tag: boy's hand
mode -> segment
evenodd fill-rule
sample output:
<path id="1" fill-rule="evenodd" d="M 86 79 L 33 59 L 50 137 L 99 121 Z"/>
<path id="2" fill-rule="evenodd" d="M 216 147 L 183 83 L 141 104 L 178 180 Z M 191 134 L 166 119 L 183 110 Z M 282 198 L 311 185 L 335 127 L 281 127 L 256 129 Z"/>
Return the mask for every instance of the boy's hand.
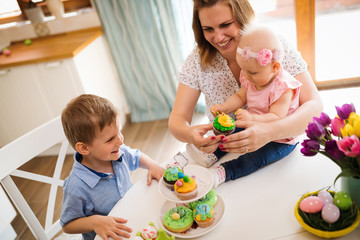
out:
<path id="1" fill-rule="evenodd" d="M 165 168 L 164 168 L 157 163 L 155 162 L 153 162 L 148 168 L 147 181 L 147 185 L 150 185 L 153 178 L 157 180 L 159 182 L 163 175 L 164 174 Z"/>
<path id="2" fill-rule="evenodd" d="M 94 231 L 104 240 L 109 238 L 110 237 L 115 240 L 121 240 L 125 238 L 130 238 L 130 234 L 128 234 L 132 232 L 132 229 L 124 225 L 127 221 L 126 219 L 116 217 L 108 216 L 94 215 L 93 217 L 95 218 L 93 223 L 94 227 Z"/>

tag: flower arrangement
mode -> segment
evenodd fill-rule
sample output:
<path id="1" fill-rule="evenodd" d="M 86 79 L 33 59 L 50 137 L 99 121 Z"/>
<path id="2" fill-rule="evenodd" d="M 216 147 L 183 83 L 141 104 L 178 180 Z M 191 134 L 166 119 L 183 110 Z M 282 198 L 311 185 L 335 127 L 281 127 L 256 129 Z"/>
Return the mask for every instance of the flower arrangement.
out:
<path id="1" fill-rule="evenodd" d="M 309 123 L 306 134 L 309 139 L 304 140 L 302 143 L 302 147 L 301 152 L 306 156 L 313 156 L 319 153 L 324 155 L 329 158 L 341 168 L 341 173 L 336 178 L 334 182 L 335 183 L 339 177 L 351 177 L 360 179 L 360 140 L 359 142 L 360 134 L 360 116 L 356 112 L 354 105 L 352 104 L 345 104 L 341 107 L 336 107 L 337 115 L 335 118 L 331 119 L 326 113 L 322 112 L 320 117 L 314 117 L 313 122 Z"/>

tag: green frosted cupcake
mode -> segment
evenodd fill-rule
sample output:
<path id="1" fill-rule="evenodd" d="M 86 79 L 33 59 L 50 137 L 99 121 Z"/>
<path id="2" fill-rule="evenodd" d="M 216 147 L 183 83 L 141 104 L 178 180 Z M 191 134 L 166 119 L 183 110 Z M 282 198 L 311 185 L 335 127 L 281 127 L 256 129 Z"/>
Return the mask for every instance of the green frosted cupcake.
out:
<path id="1" fill-rule="evenodd" d="M 215 118 L 213 122 L 213 131 L 215 135 L 219 135 L 221 134 L 225 135 L 229 135 L 234 132 L 235 128 L 235 123 L 234 121 L 229 115 L 222 113 Z"/>
<path id="2" fill-rule="evenodd" d="M 174 185 L 175 183 L 178 179 L 178 174 L 179 172 L 183 173 L 183 171 L 180 166 L 176 165 L 172 165 L 170 166 L 169 166 L 165 169 L 163 177 L 163 180 L 165 184 L 169 189 L 174 190 Z"/>

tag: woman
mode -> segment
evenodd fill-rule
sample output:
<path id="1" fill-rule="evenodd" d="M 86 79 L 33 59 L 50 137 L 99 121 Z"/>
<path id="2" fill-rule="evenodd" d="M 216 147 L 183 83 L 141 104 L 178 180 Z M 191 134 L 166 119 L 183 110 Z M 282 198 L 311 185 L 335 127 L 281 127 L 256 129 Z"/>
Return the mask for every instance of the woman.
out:
<path id="1" fill-rule="evenodd" d="M 236 127 L 246 129 L 226 137 L 222 136 L 203 136 L 213 128 L 211 123 L 202 125 L 191 126 L 191 121 L 200 93 L 204 93 L 206 101 L 208 118 L 212 122 L 213 118 L 210 109 L 213 105 L 222 103 L 240 88 L 239 77 L 241 69 L 236 61 L 236 51 L 240 38 L 239 31 L 254 18 L 254 11 L 247 0 L 194 0 L 193 21 L 193 29 L 197 45 L 184 64 L 179 76 L 180 82 L 178 88 L 174 106 L 169 119 L 169 128 L 173 135 L 179 140 L 193 145 L 204 153 L 213 153 L 218 147 L 221 141 L 220 147 L 226 152 L 237 153 L 251 153 L 263 147 L 275 140 L 296 136 L 303 133 L 313 116 L 319 115 L 322 110 L 322 102 L 310 75 L 306 69 L 307 65 L 295 49 L 290 49 L 287 44 L 283 42 L 284 57 L 282 62 L 283 68 L 302 83 L 299 102 L 300 106 L 293 114 L 279 120 L 267 123 L 248 121 L 236 122 Z M 239 175 L 226 166 L 234 164 L 238 167 L 239 158 L 225 163 L 226 179 L 220 179 L 221 182 L 240 177 L 257 169 L 252 169 Z M 270 162 L 260 164 L 257 168 L 270 163 Z M 209 154 L 210 158 L 214 155 Z"/>

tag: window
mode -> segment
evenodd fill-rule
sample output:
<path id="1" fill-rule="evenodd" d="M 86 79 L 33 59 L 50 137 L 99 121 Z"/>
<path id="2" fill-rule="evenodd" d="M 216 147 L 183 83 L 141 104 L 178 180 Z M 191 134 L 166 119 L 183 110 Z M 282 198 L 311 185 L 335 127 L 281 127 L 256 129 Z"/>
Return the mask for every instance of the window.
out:
<path id="1" fill-rule="evenodd" d="M 298 48 L 306 62 L 308 63 L 309 71 L 318 89 L 326 89 L 356 86 L 360 86 L 360 68 L 357 66 L 359 62 L 357 58 L 360 54 L 360 48 L 357 46 L 360 41 L 360 34 L 355 30 L 357 22 L 360 22 L 360 0 L 253 0 L 250 1 L 261 23 L 267 25 L 286 37 L 291 44 Z"/>
<path id="2" fill-rule="evenodd" d="M 360 42 L 360 36 L 359 31 L 355 30 L 356 26 L 360 21 L 360 1 L 358 0 L 339 1 L 323 0 L 317 0 L 315 4 L 316 17 L 315 20 L 315 45 L 316 81 L 325 81 L 329 80 L 353 78 L 360 75 L 359 61 L 358 56 L 360 56 L 360 48 L 358 45 Z"/>
<path id="3" fill-rule="evenodd" d="M 8 23 L 27 20 L 27 18 L 23 11 L 25 9 L 28 7 L 28 0 L 0 0 L 0 24 Z M 91 7 L 91 0 L 62 0 L 64 7 L 65 13 L 76 11 L 82 8 Z M 47 7 L 46 0 L 33 0 L 37 6 L 41 7 L 46 17 L 47 16 L 51 16 L 51 14 Z"/>

